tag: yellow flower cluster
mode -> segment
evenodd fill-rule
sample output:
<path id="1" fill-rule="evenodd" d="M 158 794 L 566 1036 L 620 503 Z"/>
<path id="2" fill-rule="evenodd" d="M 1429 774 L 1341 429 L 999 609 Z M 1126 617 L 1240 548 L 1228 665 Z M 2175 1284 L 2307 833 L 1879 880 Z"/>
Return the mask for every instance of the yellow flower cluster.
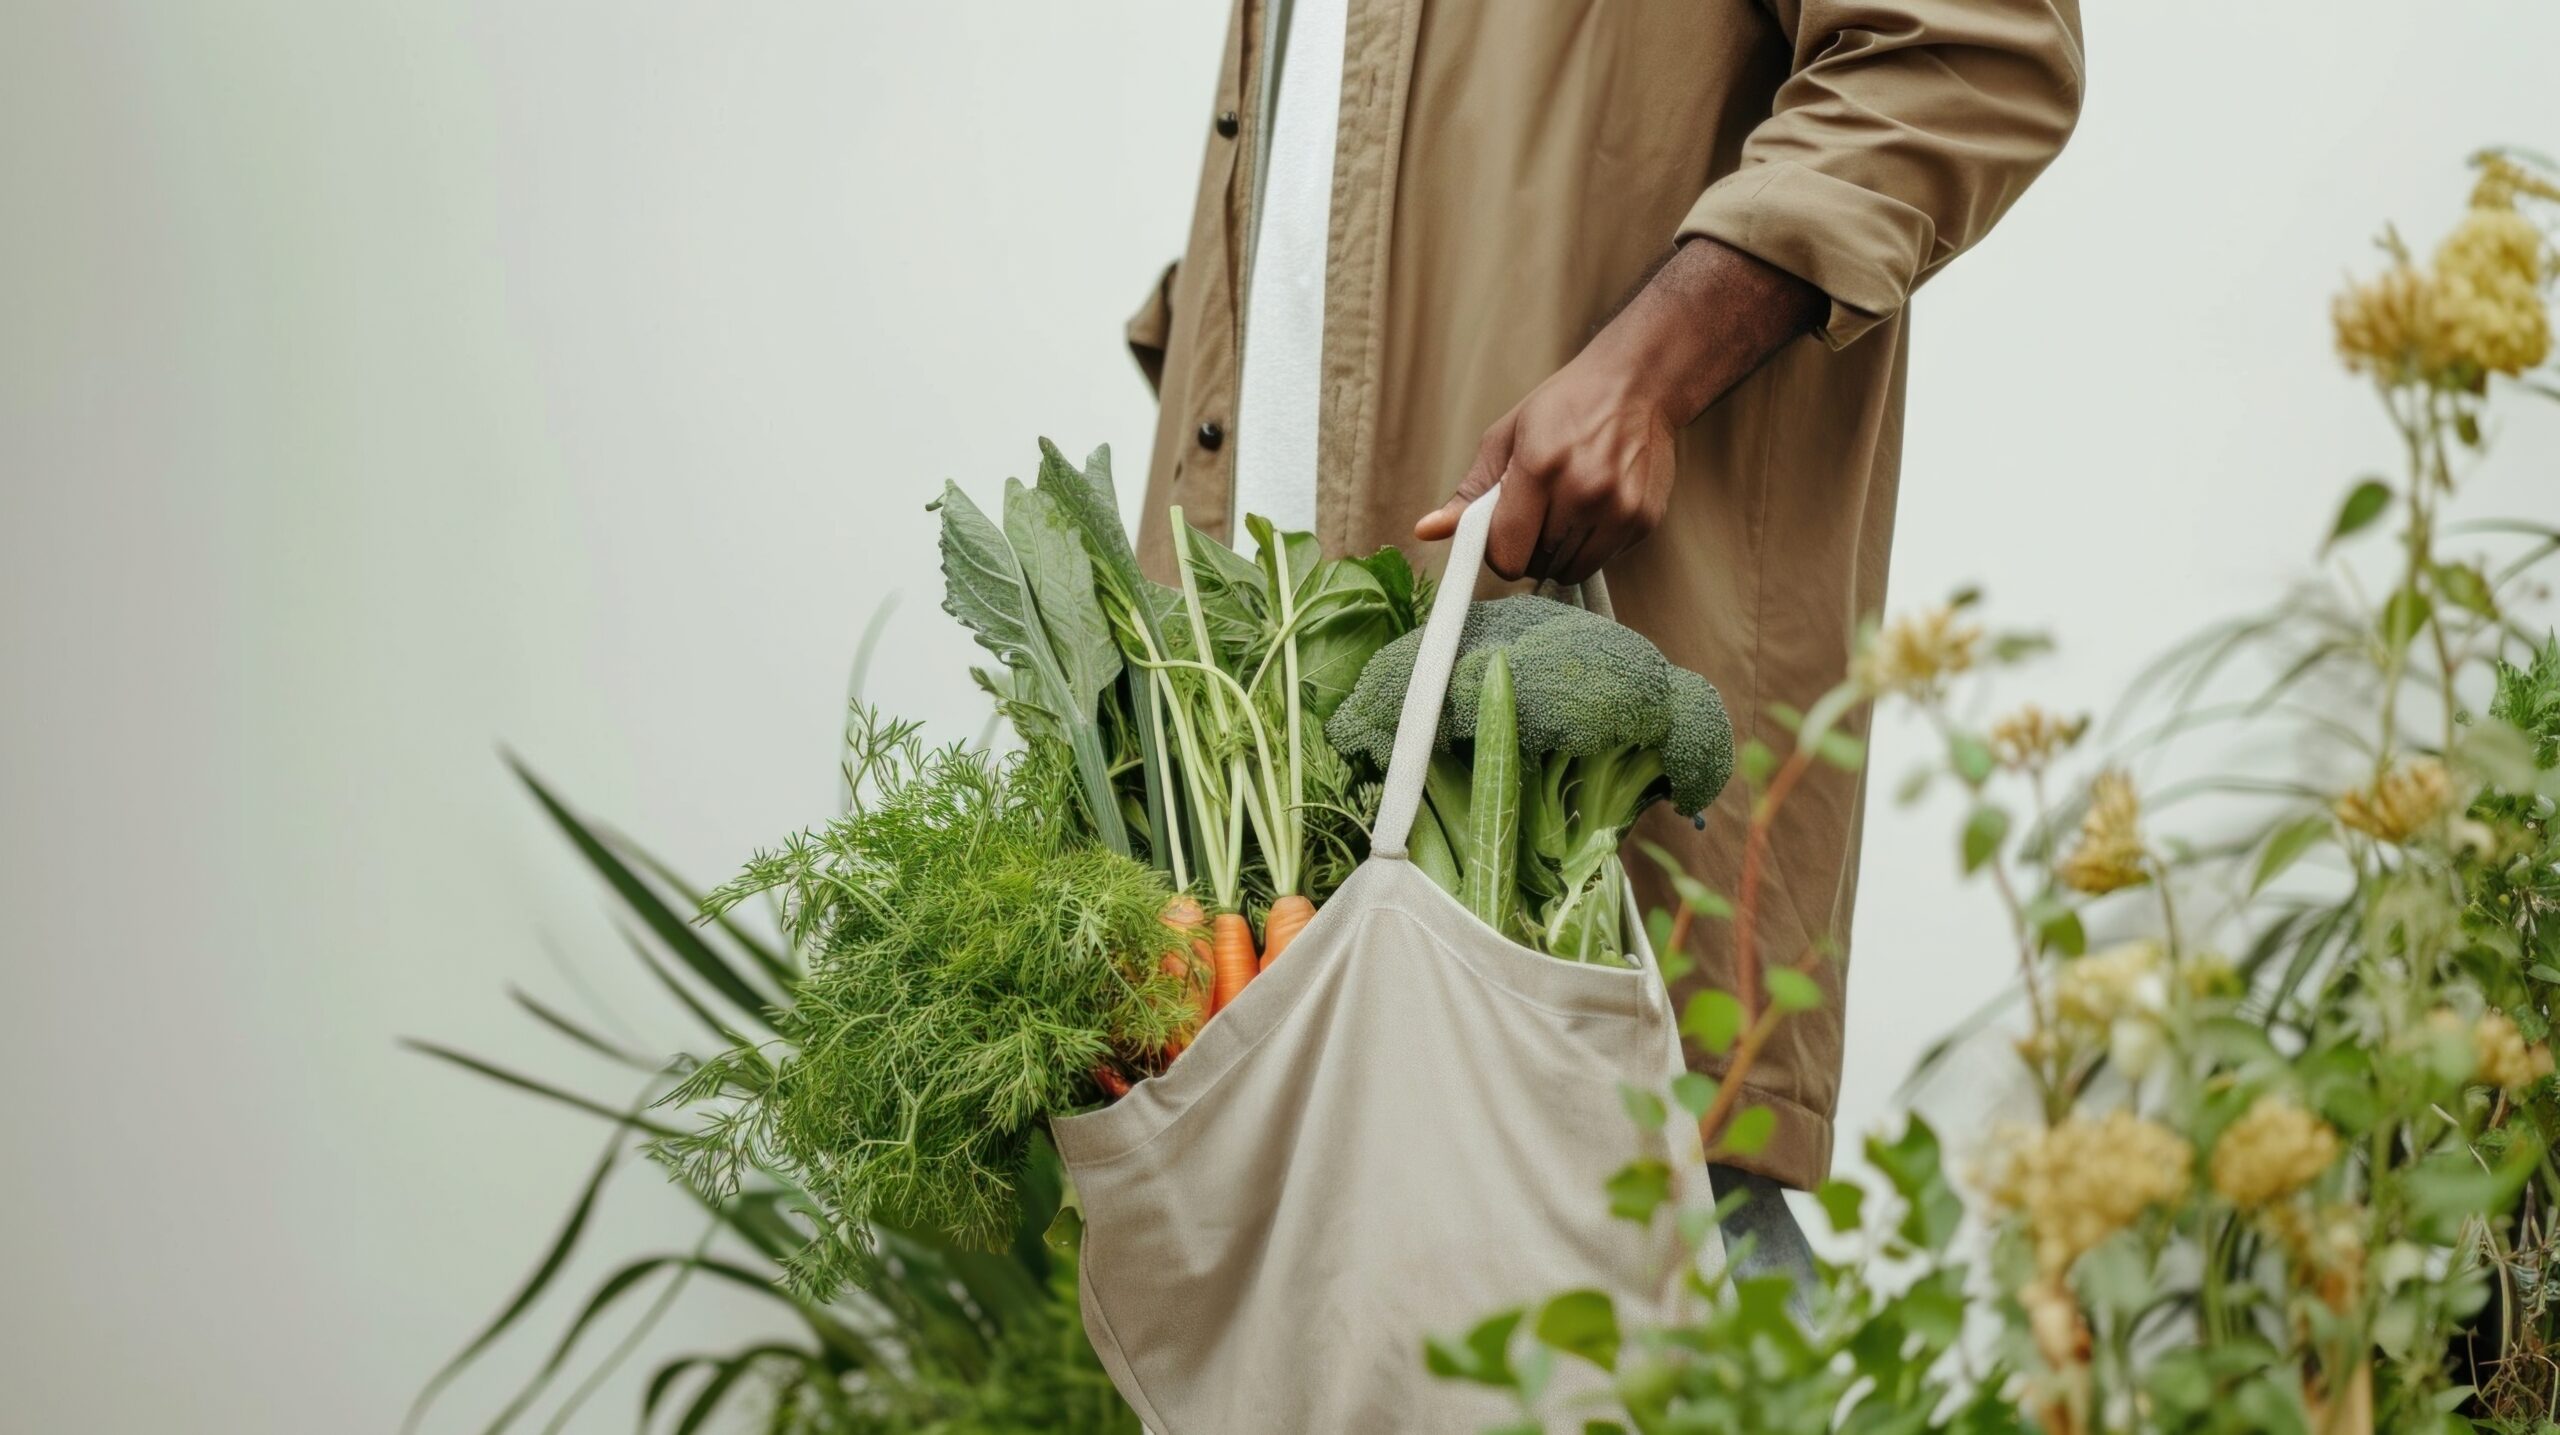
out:
<path id="1" fill-rule="evenodd" d="M 2142 865 L 2143 852 L 2138 829 L 2139 799 L 2129 777 L 2119 771 L 2101 774 L 2092 784 L 2090 803 L 2080 827 L 2078 841 L 2057 867 L 2057 876 L 2070 889 L 2097 896 L 2145 881 Z"/>
<path id="2" fill-rule="evenodd" d="M 1871 637 L 1854 659 L 1852 678 L 1862 690 L 1873 696 L 1896 694 L 1921 698 L 1935 693 L 1946 678 L 1973 668 L 1983 630 L 1961 622 L 1953 605 L 1942 605 L 1891 621 Z"/>
<path id="3" fill-rule="evenodd" d="M 2384 842 L 2401 844 L 2433 826 L 2450 809 L 2452 794 L 2451 776 L 2442 762 L 2430 757 L 2405 762 L 2380 775 L 2369 786 L 2342 794 L 2333 804 L 2333 812 L 2349 828 Z"/>
<path id="4" fill-rule="evenodd" d="M 2124 944 L 2063 964 L 2052 991 L 2056 1033 L 2073 1047 L 2103 1042 L 2111 1061 L 2128 1077 L 2139 1079 L 2155 1066 L 2166 1045 L 2161 1019 L 2170 997 L 2167 952 L 2156 942 L 2144 940 Z"/>
<path id="5" fill-rule="evenodd" d="M 2064 719 L 2031 703 L 1994 723 L 1988 735 L 1997 758 L 2005 767 L 2018 772 L 2039 772 L 2059 753 L 2075 745 L 2090 723 L 2086 716 Z"/>
<path id="6" fill-rule="evenodd" d="M 2157 1015 L 2167 1000 L 2165 951 L 2155 942 L 2140 939 L 2083 957 L 2064 966 L 2054 988 L 2056 1020 L 2102 1030 L 2122 1018 Z"/>
<path id="7" fill-rule="evenodd" d="M 2527 1043 L 2513 1020 L 2503 1013 L 2495 1010 L 2484 1013 L 2472 1027 L 2471 1036 L 2478 1053 L 2477 1077 L 2481 1082 L 2509 1091 L 2520 1091 L 2553 1074 L 2555 1061 L 2547 1045 Z"/>
<path id="8" fill-rule="evenodd" d="M 2560 266 L 2544 233 L 2515 206 L 2520 199 L 2560 199 L 2560 189 L 2503 157 L 2487 156 L 2467 213 L 2439 247 L 2427 269 L 2404 260 L 2390 271 L 2341 293 L 2332 306 L 2337 349 L 2350 370 L 2371 374 L 2382 381 L 2474 386 L 2487 373 L 2518 374 L 2541 363 L 2551 352 L 2552 330 L 2543 288 Z"/>
<path id="9" fill-rule="evenodd" d="M 2340 1141 L 2332 1128 L 2285 1096 L 2271 1093 L 2259 1097 L 2244 1116 L 2227 1128 L 2215 1146 L 2210 1167 L 2211 1185 L 2226 1199 L 2245 1210 L 2263 1207 L 2294 1194 L 2319 1176 L 2339 1155 Z"/>
<path id="10" fill-rule="evenodd" d="M 2024 1216 L 2041 1271 L 2058 1278 L 2079 1256 L 2126 1227 L 2149 1206 L 2176 1204 L 2188 1189 L 2193 1167 L 2193 1147 L 2164 1125 L 2119 1108 L 2099 1119 L 2077 1114 L 2057 1125 L 2012 1134 L 1982 1183 L 1993 1204 Z"/>
<path id="11" fill-rule="evenodd" d="M 2332 1310 L 2344 1310 L 2353 1304 L 2360 1290 L 2367 1251 L 2365 1238 L 2366 1212 L 2352 1204 L 2327 1204 L 2315 1210 L 2289 1203 L 2266 1211 L 2262 1222 L 2293 1261 L 2301 1277 Z"/>
<path id="12" fill-rule="evenodd" d="M 2435 303 L 2446 349 L 2483 372 L 2516 374 L 2539 365 L 2550 353 L 2552 333 L 2542 290 L 2546 272 L 2544 236 L 2531 220 L 2514 210 L 2474 208 L 2440 246 L 2434 259 Z"/>

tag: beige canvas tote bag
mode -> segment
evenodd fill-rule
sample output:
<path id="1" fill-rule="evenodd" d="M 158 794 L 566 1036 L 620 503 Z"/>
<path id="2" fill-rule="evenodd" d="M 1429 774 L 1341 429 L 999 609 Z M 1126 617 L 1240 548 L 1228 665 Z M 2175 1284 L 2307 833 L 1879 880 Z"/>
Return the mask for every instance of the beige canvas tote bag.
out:
<path id="1" fill-rule="evenodd" d="M 1626 1322 L 1657 1313 L 1679 1256 L 1668 1209 L 1646 1230 L 1607 1212 L 1608 1176 L 1643 1154 L 1695 1172 L 1697 1132 L 1678 1118 L 1648 1135 L 1626 1116 L 1621 1085 L 1659 1092 L 1682 1068 L 1675 1018 L 1641 931 L 1629 934 L 1635 967 L 1578 965 L 1500 937 L 1407 860 L 1405 846 L 1498 489 L 1471 506 L 1459 528 L 1409 687 L 1368 860 L 1347 880 L 1285 955 L 1212 1019 L 1171 1068 L 1105 1109 L 1052 1123 L 1084 1216 L 1081 1301 L 1087 1330 L 1115 1384 L 1155 1435 L 1332 1435 L 1336 1432 L 1474 1432 L 1517 1415 L 1501 1394 L 1427 1373 L 1424 1337 L 1459 1334 L 1492 1313 L 1580 1287 L 1611 1291 Z M 1565 1360 L 1556 1389 L 1600 1377 Z"/>

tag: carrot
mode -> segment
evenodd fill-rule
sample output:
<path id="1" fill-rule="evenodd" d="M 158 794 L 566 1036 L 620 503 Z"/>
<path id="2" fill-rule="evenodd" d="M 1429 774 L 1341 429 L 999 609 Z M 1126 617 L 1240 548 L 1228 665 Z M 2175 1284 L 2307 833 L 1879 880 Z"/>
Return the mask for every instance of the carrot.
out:
<path id="1" fill-rule="evenodd" d="M 1300 893 L 1280 896 L 1273 902 L 1266 920 L 1263 952 L 1260 961 L 1260 969 L 1266 972 L 1287 947 L 1304 929 L 1314 916 L 1315 908 L 1310 899 Z"/>
<path id="2" fill-rule="evenodd" d="M 1259 970 L 1251 925 L 1241 913 L 1223 911 L 1214 918 L 1211 937 L 1212 967 L 1215 978 L 1215 1010 L 1222 1010 L 1236 999 Z"/>
<path id="3" fill-rule="evenodd" d="M 1130 1083 L 1109 1060 L 1096 1063 L 1092 1075 L 1107 1100 L 1116 1100 L 1127 1095 L 1131 1089 Z"/>
<path id="4" fill-rule="evenodd" d="M 1182 1053 L 1191 1039 L 1214 1011 L 1213 992 L 1208 979 L 1213 968 L 1208 940 L 1194 936 L 1189 956 L 1179 952 L 1167 952 L 1160 960 L 1160 970 L 1183 979 L 1186 996 L 1193 1015 L 1181 1033 L 1167 1043 L 1163 1054 L 1168 1064 Z M 1187 897 L 1177 897 L 1164 909 L 1163 922 L 1178 931 L 1196 932 L 1207 922 L 1199 905 Z"/>

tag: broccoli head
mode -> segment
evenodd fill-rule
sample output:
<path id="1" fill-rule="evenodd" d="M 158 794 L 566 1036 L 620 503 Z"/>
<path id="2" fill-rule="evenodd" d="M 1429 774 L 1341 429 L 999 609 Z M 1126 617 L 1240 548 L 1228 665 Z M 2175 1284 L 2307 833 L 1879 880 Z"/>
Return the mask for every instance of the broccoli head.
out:
<path id="1" fill-rule="evenodd" d="M 1471 605 L 1440 719 L 1424 814 L 1414 845 L 1418 861 L 1455 891 L 1469 862 L 1472 751 L 1486 665 L 1497 652 L 1505 656 L 1513 686 L 1521 784 L 1517 875 L 1523 936 L 1558 954 L 1615 953 L 1619 874 L 1615 855 L 1629 828 L 1653 802 L 1666 801 L 1693 820 L 1719 794 L 1733 770 L 1732 728 L 1718 693 L 1703 677 L 1670 664 L 1654 645 L 1633 630 L 1572 605 L 1528 594 Z M 1417 629 L 1380 648 L 1327 724 L 1326 735 L 1336 750 L 1384 769 L 1423 634 Z"/>

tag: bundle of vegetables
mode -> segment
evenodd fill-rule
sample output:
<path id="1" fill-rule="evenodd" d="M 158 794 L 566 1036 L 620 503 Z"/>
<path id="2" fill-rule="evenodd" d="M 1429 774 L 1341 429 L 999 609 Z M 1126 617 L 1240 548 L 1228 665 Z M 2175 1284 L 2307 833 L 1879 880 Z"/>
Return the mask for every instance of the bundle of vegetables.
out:
<path id="1" fill-rule="evenodd" d="M 1322 729 L 1374 652 L 1413 626 L 1422 588 L 1400 554 L 1322 561 L 1312 538 L 1251 520 L 1252 558 L 1175 521 L 1179 586 L 1143 578 L 1121 523 L 1104 451 L 1079 469 L 1046 444 L 1035 484 L 1009 483 L 994 516 L 948 485 L 937 503 L 949 610 L 1002 664 L 977 673 L 1023 741 L 1013 755 L 920 745 L 913 726 L 858 707 L 848 733 L 849 812 L 756 859 L 706 904 L 715 918 L 752 895 L 771 895 L 806 975 L 771 1021 L 778 1041 L 744 1040 L 702 1064 L 668 1099 L 702 1108 L 696 1129 L 657 1143 L 658 1154 L 707 1195 L 725 1199 L 754 1168 L 802 1192 L 813 1238 L 789 1263 L 793 1284 L 814 1299 L 877 1273 L 870 1232 L 910 1228 L 992 1248 L 1016 1230 L 1045 1121 L 1123 1093 L 1176 1058 L 1196 1031 L 1282 951 L 1365 852 L 1378 790 L 1327 744 Z"/>
<path id="2" fill-rule="evenodd" d="M 1264 964 L 1276 959 L 1362 855 L 1376 794 L 1327 743 L 1323 728 L 1375 651 L 1414 626 L 1423 587 L 1396 549 L 1356 559 L 1323 560 L 1312 534 L 1279 532 L 1257 516 L 1246 521 L 1256 552 L 1248 558 L 1172 516 L 1178 587 L 1143 578 L 1120 520 L 1105 449 L 1078 468 L 1046 442 L 1035 484 L 1008 483 L 999 515 L 992 517 L 951 484 L 939 500 L 948 611 L 1006 666 L 978 674 L 1028 743 L 1060 743 L 1072 753 L 1095 840 L 1152 862 L 1182 891 L 1200 890 L 1209 905 L 1209 1014 L 1233 999 Z M 1259 950 L 1250 918 L 1265 914 Z"/>
<path id="3" fill-rule="evenodd" d="M 1189 935 L 1162 920 L 1174 891 L 1161 873 L 1092 841 L 1076 815 L 1074 765 L 1046 744 L 1001 759 L 962 747 L 924 748 L 910 725 L 858 707 L 848 737 L 854 792 L 848 813 L 763 855 L 706 902 L 714 916 L 757 894 L 776 896 L 782 926 L 806 965 L 790 1005 L 772 1014 L 782 1054 L 745 1040 L 702 1063 L 668 1098 L 706 1108 L 698 1129 L 657 1142 L 657 1152 L 702 1192 L 726 1200 L 751 1168 L 775 1173 L 807 1196 L 814 1237 L 788 1266 L 795 1289 L 816 1300 L 870 1274 L 874 1225 L 939 1233 L 993 1250 L 1013 1235 L 1045 1118 L 1090 1102 L 1095 1067 L 1163 1050 L 1191 1020 L 1184 961 Z"/>
<path id="4" fill-rule="evenodd" d="M 1640 634 L 1581 608 L 1530 594 L 1473 604 L 1466 619 L 1428 774 L 1425 803 L 1410 841 L 1412 860 L 1495 929 L 1549 953 L 1584 961 L 1622 961 L 1624 875 L 1617 854 L 1634 822 L 1657 800 L 1694 819 L 1721 792 L 1733 769 L 1732 725 L 1719 696 L 1703 677 L 1672 665 Z M 1384 771 L 1420 643 L 1418 630 L 1380 648 L 1326 728 L 1334 746 Z"/>

